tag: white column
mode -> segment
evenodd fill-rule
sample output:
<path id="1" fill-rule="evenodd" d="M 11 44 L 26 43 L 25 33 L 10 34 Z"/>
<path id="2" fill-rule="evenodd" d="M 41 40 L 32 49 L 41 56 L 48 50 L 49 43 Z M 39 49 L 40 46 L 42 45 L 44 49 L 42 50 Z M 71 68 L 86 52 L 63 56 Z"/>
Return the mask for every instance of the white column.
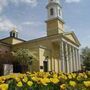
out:
<path id="1" fill-rule="evenodd" d="M 80 57 L 79 50 L 77 50 L 78 56 L 78 62 L 79 70 L 81 70 L 81 64 Z"/>
<path id="2" fill-rule="evenodd" d="M 62 70 L 62 43 L 61 42 L 63 41 L 60 41 L 59 50 L 59 59 L 60 57 L 59 62 L 59 72 L 63 71 Z"/>
<path id="3" fill-rule="evenodd" d="M 74 71 L 72 69 L 72 57 L 71 46 L 69 46 L 69 68 L 70 72 Z"/>
<path id="4" fill-rule="evenodd" d="M 71 45 L 72 53 L 72 73 L 74 70 L 74 51 L 72 46 Z"/>
<path id="5" fill-rule="evenodd" d="M 65 61 L 66 65 L 66 67 L 67 71 L 66 69 L 67 73 L 69 73 L 69 58 L 68 51 L 69 53 L 68 48 L 68 44 L 66 42 L 66 63 Z"/>
<path id="6" fill-rule="evenodd" d="M 70 55 L 70 45 L 68 43 L 68 56 L 69 68 L 69 74 L 71 71 L 71 67 L 70 64 L 71 66 Z"/>
<path id="7" fill-rule="evenodd" d="M 75 69 L 75 51 L 74 47 L 72 47 L 73 49 L 73 71 L 77 71 Z"/>
<path id="8" fill-rule="evenodd" d="M 71 65 L 72 69 L 72 73 L 74 71 L 73 66 L 73 49 L 71 45 L 71 63 L 72 67 Z"/>
<path id="9" fill-rule="evenodd" d="M 77 50 L 77 70 L 79 70 L 79 61 L 78 52 L 78 48 Z"/>
<path id="10" fill-rule="evenodd" d="M 63 40 L 61 44 L 62 46 L 62 57 L 61 64 L 61 68 L 62 72 L 65 72 L 65 65 L 64 62 L 65 64 L 64 55 L 64 48 L 63 44 L 64 46 L 63 42 Z"/>
<path id="11" fill-rule="evenodd" d="M 76 71 L 78 71 L 78 62 L 77 53 L 77 49 L 75 49 L 76 57 Z"/>
<path id="12" fill-rule="evenodd" d="M 77 71 L 77 67 L 76 58 L 76 49 L 74 47 L 74 71 Z"/>

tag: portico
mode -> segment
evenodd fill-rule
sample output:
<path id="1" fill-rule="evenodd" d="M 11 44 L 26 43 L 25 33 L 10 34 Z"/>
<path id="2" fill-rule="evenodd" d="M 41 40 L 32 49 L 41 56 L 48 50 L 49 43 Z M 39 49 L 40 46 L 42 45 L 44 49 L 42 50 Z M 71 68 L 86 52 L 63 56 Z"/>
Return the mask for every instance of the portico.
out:
<path id="1" fill-rule="evenodd" d="M 79 48 L 66 41 L 62 39 L 61 46 L 61 52 L 60 50 L 61 54 L 61 71 L 67 72 L 68 73 L 76 71 L 81 70 L 81 69 L 80 65 L 81 66 L 80 62 L 79 53 Z"/>

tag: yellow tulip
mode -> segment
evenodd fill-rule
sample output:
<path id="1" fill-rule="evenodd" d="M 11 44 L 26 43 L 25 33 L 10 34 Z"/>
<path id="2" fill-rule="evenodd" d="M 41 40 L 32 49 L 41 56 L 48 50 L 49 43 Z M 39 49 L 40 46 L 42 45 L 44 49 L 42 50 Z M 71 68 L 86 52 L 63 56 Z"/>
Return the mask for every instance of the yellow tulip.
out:
<path id="1" fill-rule="evenodd" d="M 27 84 L 27 85 L 31 87 L 33 84 L 33 82 L 32 81 L 28 81 Z"/>
<path id="2" fill-rule="evenodd" d="M 72 76 L 70 75 L 67 76 L 69 77 L 67 78 L 72 79 Z"/>
<path id="3" fill-rule="evenodd" d="M 23 85 L 21 81 L 17 83 L 18 88 L 19 87 L 22 87 Z"/>
<path id="4" fill-rule="evenodd" d="M 46 85 L 51 81 L 47 78 L 41 78 L 40 81 L 41 84 Z"/>
<path id="5" fill-rule="evenodd" d="M 90 87 L 90 81 L 85 81 L 83 82 L 86 87 Z"/>
<path id="6" fill-rule="evenodd" d="M 25 77 L 21 80 L 25 83 L 29 80 L 27 79 L 29 78 Z"/>
<path id="7" fill-rule="evenodd" d="M 76 86 L 76 82 L 74 81 L 70 81 L 69 84 L 70 86 L 75 87 Z"/>
<path id="8" fill-rule="evenodd" d="M 60 84 L 60 88 L 64 90 L 66 89 L 66 84 L 62 84 L 61 86 Z"/>
<path id="9" fill-rule="evenodd" d="M 8 90 L 8 84 L 1 84 L 0 86 L 0 90 Z"/>
<path id="10" fill-rule="evenodd" d="M 55 84 L 57 84 L 59 81 L 59 79 L 57 78 L 50 78 L 50 81 Z"/>

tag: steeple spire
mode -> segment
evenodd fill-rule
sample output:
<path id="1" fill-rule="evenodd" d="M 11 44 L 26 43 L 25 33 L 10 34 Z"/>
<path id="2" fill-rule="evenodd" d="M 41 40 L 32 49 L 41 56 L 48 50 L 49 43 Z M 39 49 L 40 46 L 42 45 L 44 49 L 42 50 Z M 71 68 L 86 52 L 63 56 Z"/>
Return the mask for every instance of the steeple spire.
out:
<path id="1" fill-rule="evenodd" d="M 48 5 L 46 6 L 47 10 L 47 22 L 46 20 L 47 26 L 47 35 L 52 35 L 62 33 L 64 32 L 64 28 L 63 25 L 64 27 L 64 22 L 62 16 L 62 6 L 61 8 L 60 0 L 48 0 Z"/>

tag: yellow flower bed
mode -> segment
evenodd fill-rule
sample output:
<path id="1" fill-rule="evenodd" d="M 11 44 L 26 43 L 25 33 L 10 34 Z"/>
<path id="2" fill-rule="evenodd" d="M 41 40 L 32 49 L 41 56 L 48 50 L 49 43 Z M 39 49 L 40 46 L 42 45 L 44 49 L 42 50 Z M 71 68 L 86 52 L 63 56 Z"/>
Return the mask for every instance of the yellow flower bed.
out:
<path id="1" fill-rule="evenodd" d="M 28 72 L 24 74 L 19 73 L 15 74 L 11 74 L 6 76 L 1 76 L 0 79 L 0 90 L 90 90 L 90 72 L 76 73 L 71 73 L 67 74 L 63 73 L 59 73 L 57 74 L 58 73 L 46 72 L 36 72 L 32 73 Z"/>

